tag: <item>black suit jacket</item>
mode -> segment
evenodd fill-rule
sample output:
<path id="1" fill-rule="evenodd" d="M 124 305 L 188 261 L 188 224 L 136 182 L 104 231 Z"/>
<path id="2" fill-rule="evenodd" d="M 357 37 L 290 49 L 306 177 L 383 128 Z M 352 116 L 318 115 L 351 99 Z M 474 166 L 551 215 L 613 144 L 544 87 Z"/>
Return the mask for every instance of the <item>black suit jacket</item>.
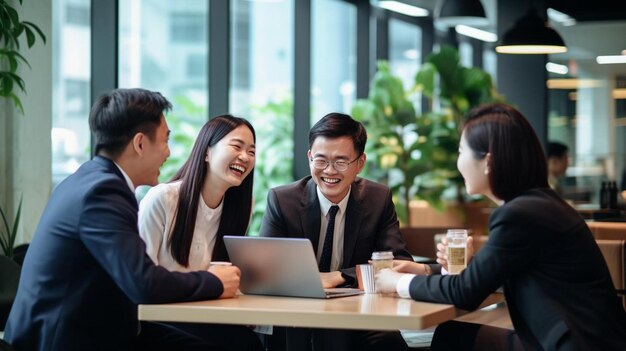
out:
<path id="1" fill-rule="evenodd" d="M 343 261 L 340 271 L 349 278 L 346 282 L 350 285 L 356 284 L 355 268 L 357 264 L 367 263 L 373 251 L 393 251 L 395 259 L 412 260 L 400 232 L 396 213 L 389 188 L 383 185 L 360 178 L 357 178 L 351 187 L 350 197 L 346 208 Z M 307 238 L 312 242 L 314 250 L 318 249 L 321 221 L 321 212 L 315 183 L 311 177 L 307 176 L 299 181 L 272 189 L 268 194 L 268 202 L 260 232 L 260 236 Z"/>
<path id="2" fill-rule="evenodd" d="M 470 310 L 474 309 L 494 290 L 503 284 L 510 315 L 516 331 L 528 350 L 626 350 L 626 315 L 617 295 L 604 259 L 584 220 L 551 189 L 533 189 L 513 199 L 494 211 L 489 220 L 490 237 L 465 270 L 459 276 L 444 276 L 416 277 L 411 281 L 410 294 L 414 299 L 439 302 L 452 303 L 461 308 Z"/>
<path id="3" fill-rule="evenodd" d="M 145 251 L 144 243 L 137 233 L 137 204 L 134 194 L 113 162 L 100 156 L 82 166 L 55 189 L 43 213 L 25 259 L 16 298 L 7 323 L 4 338 L 19 350 L 128 350 L 138 331 L 136 304 L 211 299 L 221 295 L 223 287 L 218 278 L 207 272 L 177 273 L 155 266 Z"/>

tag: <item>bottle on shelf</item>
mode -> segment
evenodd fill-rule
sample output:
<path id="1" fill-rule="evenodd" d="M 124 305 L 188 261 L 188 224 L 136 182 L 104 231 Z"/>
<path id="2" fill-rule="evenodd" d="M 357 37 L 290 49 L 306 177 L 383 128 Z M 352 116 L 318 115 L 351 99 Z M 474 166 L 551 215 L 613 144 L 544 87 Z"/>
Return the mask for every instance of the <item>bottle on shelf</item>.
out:
<path id="1" fill-rule="evenodd" d="M 617 195 L 618 197 L 618 192 L 617 185 L 615 181 L 611 181 L 608 186 L 609 192 L 609 208 L 612 209 L 618 209 L 618 200 Z"/>
<path id="2" fill-rule="evenodd" d="M 610 202 L 609 197 L 610 197 L 608 185 L 606 181 L 603 181 L 601 185 L 600 194 L 600 207 L 601 209 L 605 209 L 609 208 Z"/>

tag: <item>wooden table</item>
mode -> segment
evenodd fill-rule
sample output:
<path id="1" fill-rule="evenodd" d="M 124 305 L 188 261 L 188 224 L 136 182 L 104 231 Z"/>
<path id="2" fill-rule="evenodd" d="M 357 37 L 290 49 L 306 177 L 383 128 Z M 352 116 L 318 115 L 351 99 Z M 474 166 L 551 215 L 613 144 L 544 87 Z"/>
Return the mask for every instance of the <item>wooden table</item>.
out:
<path id="1" fill-rule="evenodd" d="M 140 320 L 155 321 L 260 325 L 338 329 L 387 330 L 410 329 L 424 329 L 455 318 L 468 312 L 456 308 L 452 305 L 421 302 L 390 296 L 371 294 L 330 299 L 318 299 L 249 295 L 241 295 L 236 298 L 193 302 L 149 305 L 139 305 L 138 314 Z M 494 293 L 482 303 L 482 307 L 504 301 L 502 294 Z"/>

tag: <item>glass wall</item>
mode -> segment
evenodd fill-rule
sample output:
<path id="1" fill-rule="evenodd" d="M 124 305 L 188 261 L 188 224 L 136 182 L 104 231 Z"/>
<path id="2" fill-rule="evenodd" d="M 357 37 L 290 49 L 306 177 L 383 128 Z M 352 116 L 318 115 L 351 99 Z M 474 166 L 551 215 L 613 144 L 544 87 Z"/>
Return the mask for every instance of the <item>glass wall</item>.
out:
<path id="1" fill-rule="evenodd" d="M 585 204 L 593 207 L 599 205 L 599 191 L 603 181 L 614 180 L 620 183 L 622 170 L 625 164 L 624 153 L 619 148 L 622 130 L 619 121 L 619 113 L 616 109 L 619 100 L 613 97 L 617 80 L 610 74 L 604 74 L 586 65 L 580 65 L 576 71 L 563 75 L 551 74 L 548 84 L 549 109 L 548 116 L 548 140 L 565 144 L 569 149 L 570 163 L 565 176 L 559 179 L 559 185 L 563 193 L 563 197 L 577 204 Z"/>
<path id="2" fill-rule="evenodd" d="M 256 143 L 257 147 L 254 186 L 254 210 L 249 233 L 254 236 L 258 233 L 266 203 L 267 192 L 270 188 L 292 182 L 293 154 L 293 42 L 293 0 L 280 0 L 268 2 L 255 2 L 247 0 L 233 0 L 231 4 L 231 49 L 230 110 L 232 114 L 249 119 L 255 128 L 257 139 Z"/>
<path id="3" fill-rule="evenodd" d="M 88 118 L 90 103 L 90 0 L 61 0 L 53 2 L 53 34 L 49 44 L 53 46 L 53 111 L 51 137 L 52 143 L 52 179 L 53 187 L 78 169 L 79 165 L 88 160 L 90 155 L 90 136 L 88 124 Z"/>
<path id="4" fill-rule="evenodd" d="M 311 125 L 328 113 L 333 112 L 340 112 L 349 113 L 356 98 L 356 6 L 347 2 L 336 0 L 312 0 L 312 55 L 311 62 L 312 68 L 311 105 Z"/>
<path id="5" fill-rule="evenodd" d="M 207 87 L 207 62 L 208 58 L 207 31 L 208 8 L 206 1 L 186 0 L 171 1 L 167 0 L 120 0 L 119 9 L 119 88 L 139 87 L 160 92 L 172 102 L 174 109 L 166 116 L 171 132 L 170 141 L 171 155 L 161 170 L 160 181 L 168 181 L 186 159 L 198 132 L 207 119 L 208 98 Z"/>
<path id="6" fill-rule="evenodd" d="M 403 82 L 405 90 L 408 91 L 414 87 L 415 83 L 415 77 L 420 67 L 422 60 L 422 54 L 421 50 L 422 42 L 422 31 L 420 27 L 394 18 L 390 18 L 389 23 L 389 62 L 392 73 L 400 78 Z M 421 94 L 415 93 L 410 97 L 414 102 L 414 106 L 419 114 L 421 110 Z"/>

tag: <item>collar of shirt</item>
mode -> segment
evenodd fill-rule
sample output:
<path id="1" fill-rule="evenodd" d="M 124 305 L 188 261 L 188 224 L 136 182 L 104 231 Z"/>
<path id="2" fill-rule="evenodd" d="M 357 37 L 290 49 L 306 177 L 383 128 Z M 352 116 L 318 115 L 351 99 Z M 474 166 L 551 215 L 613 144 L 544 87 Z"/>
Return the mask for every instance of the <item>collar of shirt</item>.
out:
<path id="1" fill-rule="evenodd" d="M 351 193 L 351 188 L 343 199 L 337 204 L 335 204 L 330 201 L 323 195 L 318 187 L 316 187 L 317 194 L 319 201 L 321 212 L 325 217 L 328 213 L 331 206 L 335 205 L 339 206 L 340 213 L 345 213 L 347 206 L 348 200 Z"/>
<path id="2" fill-rule="evenodd" d="M 134 194 L 135 190 L 135 187 L 132 181 L 125 171 L 116 163 L 114 161 L 114 163 L 118 169 L 119 169 L 123 176 L 126 181 L 126 182 L 130 189 Z"/>

